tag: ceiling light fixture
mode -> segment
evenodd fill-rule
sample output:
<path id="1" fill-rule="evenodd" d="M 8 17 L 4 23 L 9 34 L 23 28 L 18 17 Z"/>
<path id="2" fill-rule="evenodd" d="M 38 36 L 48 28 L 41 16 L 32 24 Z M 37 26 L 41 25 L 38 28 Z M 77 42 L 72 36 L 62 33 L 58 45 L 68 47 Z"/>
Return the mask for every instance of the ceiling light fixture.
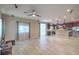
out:
<path id="1" fill-rule="evenodd" d="M 32 16 L 35 17 L 34 13 Z"/>
<path id="2" fill-rule="evenodd" d="M 71 10 L 72 9 L 67 9 L 67 12 L 70 12 Z"/>
<path id="3" fill-rule="evenodd" d="M 72 13 L 73 10 L 71 9 L 67 9 L 68 14 L 69 13 Z"/>

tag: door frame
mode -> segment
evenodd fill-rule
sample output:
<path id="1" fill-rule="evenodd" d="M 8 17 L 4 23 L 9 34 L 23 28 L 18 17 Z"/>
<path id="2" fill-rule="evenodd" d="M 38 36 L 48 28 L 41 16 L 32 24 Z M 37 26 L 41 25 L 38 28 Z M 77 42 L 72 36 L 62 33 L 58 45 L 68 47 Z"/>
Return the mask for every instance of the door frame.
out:
<path id="1" fill-rule="evenodd" d="M 30 38 L 30 23 L 29 22 L 17 21 L 17 34 L 16 32 L 17 36 L 16 40 L 19 40 L 19 23 L 24 23 L 29 24 L 29 40 Z"/>

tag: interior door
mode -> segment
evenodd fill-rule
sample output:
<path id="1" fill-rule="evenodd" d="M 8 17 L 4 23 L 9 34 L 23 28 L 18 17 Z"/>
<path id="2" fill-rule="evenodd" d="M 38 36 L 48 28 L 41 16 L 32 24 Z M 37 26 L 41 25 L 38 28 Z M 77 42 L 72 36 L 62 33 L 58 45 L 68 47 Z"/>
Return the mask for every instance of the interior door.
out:
<path id="1" fill-rule="evenodd" d="M 24 40 L 29 39 L 30 32 L 29 29 L 29 24 L 27 23 L 19 22 L 18 25 L 18 39 L 20 40 Z"/>

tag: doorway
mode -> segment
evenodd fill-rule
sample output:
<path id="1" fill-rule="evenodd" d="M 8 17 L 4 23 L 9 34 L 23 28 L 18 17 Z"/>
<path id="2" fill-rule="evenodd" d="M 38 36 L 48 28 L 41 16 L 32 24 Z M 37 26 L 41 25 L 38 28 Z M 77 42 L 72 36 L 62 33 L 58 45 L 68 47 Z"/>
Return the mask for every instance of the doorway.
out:
<path id="1" fill-rule="evenodd" d="M 2 19 L 0 17 L 0 43 L 2 39 Z"/>
<path id="2" fill-rule="evenodd" d="M 46 36 L 46 23 L 40 23 L 40 37 Z"/>
<path id="3" fill-rule="evenodd" d="M 17 22 L 17 39 L 20 40 L 26 40 L 30 38 L 30 24 L 29 23 L 21 22 Z"/>

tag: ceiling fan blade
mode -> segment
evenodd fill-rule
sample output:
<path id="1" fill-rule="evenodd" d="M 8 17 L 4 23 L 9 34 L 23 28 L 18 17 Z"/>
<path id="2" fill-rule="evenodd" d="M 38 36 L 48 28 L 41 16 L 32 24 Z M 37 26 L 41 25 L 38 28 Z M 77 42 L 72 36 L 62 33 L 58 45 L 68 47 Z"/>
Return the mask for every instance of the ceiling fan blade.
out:
<path id="1" fill-rule="evenodd" d="M 36 14 L 36 16 L 41 17 L 41 16 Z"/>
<path id="2" fill-rule="evenodd" d="M 25 12 L 24 10 L 24 13 L 28 13 L 30 12 Z"/>
<path id="3" fill-rule="evenodd" d="M 26 15 L 28 16 L 32 16 L 34 14 L 28 14 L 30 15 Z"/>
<path id="4" fill-rule="evenodd" d="M 25 13 L 32 13 L 32 11 L 28 10 L 26 11 L 23 12 Z"/>
<path id="5" fill-rule="evenodd" d="M 25 14 L 34 14 L 32 12 L 28 12 L 24 11 Z"/>

